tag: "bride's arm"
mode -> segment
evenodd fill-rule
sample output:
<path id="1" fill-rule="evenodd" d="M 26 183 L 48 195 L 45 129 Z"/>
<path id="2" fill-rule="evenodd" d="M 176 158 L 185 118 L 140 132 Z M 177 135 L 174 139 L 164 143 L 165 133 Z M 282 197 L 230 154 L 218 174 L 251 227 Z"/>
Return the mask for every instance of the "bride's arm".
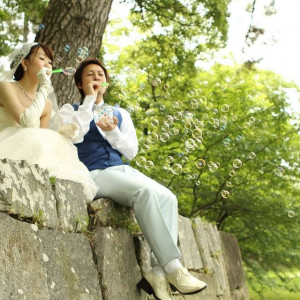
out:
<path id="1" fill-rule="evenodd" d="M 14 120 L 20 124 L 20 118 L 23 113 L 24 113 L 25 109 L 21 104 L 19 100 L 18 99 L 17 94 L 11 83 L 7 82 L 1 82 L 0 85 L 0 102 L 7 110 Z"/>
<path id="2" fill-rule="evenodd" d="M 43 67 L 37 74 L 40 82 L 40 87 L 37 93 L 35 98 L 31 104 L 28 108 L 24 108 L 19 101 L 16 92 L 12 86 L 12 84 L 8 82 L 2 82 L 0 86 L 0 103 L 7 109 L 9 113 L 21 126 L 26 127 L 32 127 L 36 128 L 40 127 L 40 120 L 44 112 L 46 102 L 47 98 L 48 90 L 50 83 L 50 77 L 51 76 L 47 75 L 48 69 Z M 42 126 L 46 125 L 44 121 Z"/>

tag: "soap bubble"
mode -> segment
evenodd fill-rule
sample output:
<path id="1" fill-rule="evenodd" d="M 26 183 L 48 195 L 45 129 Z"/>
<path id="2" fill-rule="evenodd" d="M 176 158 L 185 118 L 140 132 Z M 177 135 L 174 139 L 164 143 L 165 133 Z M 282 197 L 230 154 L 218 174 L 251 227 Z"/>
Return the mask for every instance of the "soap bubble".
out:
<path id="1" fill-rule="evenodd" d="M 158 141 L 158 134 L 154 132 L 152 132 L 148 134 L 147 141 L 150 143 L 154 143 Z"/>
<path id="2" fill-rule="evenodd" d="M 172 164 L 171 170 L 174 175 L 179 175 L 182 171 L 182 166 L 179 164 L 174 164 L 173 166 Z"/>
<path id="3" fill-rule="evenodd" d="M 154 165 L 153 161 L 149 160 L 145 162 L 144 167 L 144 168 L 148 170 L 154 166 Z"/>
<path id="4" fill-rule="evenodd" d="M 212 102 L 208 102 L 206 106 L 206 107 L 207 110 L 211 110 L 213 107 L 213 103 Z"/>
<path id="5" fill-rule="evenodd" d="M 195 146 L 196 144 L 194 140 L 192 139 L 187 139 L 185 142 L 185 147 L 190 148 L 196 147 Z"/>
<path id="6" fill-rule="evenodd" d="M 224 198 L 228 198 L 230 196 L 230 192 L 226 190 L 222 190 L 221 193 L 222 197 Z"/>
<path id="7" fill-rule="evenodd" d="M 44 24 L 40 24 L 38 27 L 38 31 L 41 31 L 45 29 L 45 25 Z"/>
<path id="8" fill-rule="evenodd" d="M 198 105 L 198 103 L 197 99 L 192 99 L 191 101 L 191 105 L 196 105 L 194 106 Z"/>
<path id="9" fill-rule="evenodd" d="M 241 141 L 243 139 L 242 135 L 238 135 L 236 138 L 237 141 Z"/>
<path id="10" fill-rule="evenodd" d="M 63 74 L 67 75 L 71 76 L 69 75 L 74 75 L 76 71 L 76 69 L 72 67 L 68 67 L 63 69 Z"/>
<path id="11" fill-rule="evenodd" d="M 168 156 L 166 159 L 166 162 L 170 164 L 172 161 L 173 163 L 173 157 L 172 156 Z"/>
<path id="12" fill-rule="evenodd" d="M 135 160 L 136 165 L 140 167 L 144 166 L 144 165 L 146 162 L 146 158 L 142 156 L 138 156 L 140 157 L 137 157 L 136 162 Z"/>
<path id="13" fill-rule="evenodd" d="M 255 118 L 254 117 L 250 117 L 249 120 L 250 123 L 254 123 L 255 122 Z"/>
<path id="14" fill-rule="evenodd" d="M 170 129 L 170 132 L 168 132 L 172 135 L 178 135 L 179 134 L 179 130 L 175 128 Z"/>
<path id="15" fill-rule="evenodd" d="M 161 84 L 161 79 L 159 78 L 155 78 L 152 82 L 152 86 L 157 86 Z"/>
<path id="16" fill-rule="evenodd" d="M 256 143 L 261 143 L 261 139 L 258 138 L 256 141 Z"/>
<path id="17" fill-rule="evenodd" d="M 190 91 L 187 93 L 188 97 L 194 97 L 194 92 L 192 91 Z"/>
<path id="18" fill-rule="evenodd" d="M 201 130 L 197 128 L 198 129 L 194 129 L 192 132 L 192 136 L 195 138 L 201 137 L 202 135 L 202 131 Z"/>
<path id="19" fill-rule="evenodd" d="M 169 85 L 167 84 L 165 84 L 163 88 L 166 90 L 169 89 Z"/>
<path id="20" fill-rule="evenodd" d="M 77 51 L 78 56 L 80 56 L 84 58 L 86 58 L 89 54 L 89 49 L 86 47 L 79 47 Z"/>
<path id="21" fill-rule="evenodd" d="M 170 97 L 170 93 L 168 92 L 166 92 L 164 96 L 165 98 L 169 98 Z"/>
<path id="22" fill-rule="evenodd" d="M 249 159 L 253 159 L 256 158 L 256 154 L 253 152 L 252 151 L 249 155 Z"/>
<path id="23" fill-rule="evenodd" d="M 237 120 L 237 116 L 233 115 L 235 116 L 232 116 L 231 120 L 233 121 L 233 122 Z"/>
<path id="24" fill-rule="evenodd" d="M 151 126 L 155 127 L 159 125 L 159 121 L 156 119 L 152 119 L 151 122 Z"/>
<path id="25" fill-rule="evenodd" d="M 199 180 L 195 182 L 195 186 L 196 184 L 197 186 L 201 184 L 201 182 Z"/>
<path id="26" fill-rule="evenodd" d="M 205 160 L 201 159 L 198 159 L 195 163 L 195 164 L 198 169 L 202 169 L 205 165 L 205 163 L 206 165 Z"/>
<path id="27" fill-rule="evenodd" d="M 289 210 L 288 213 L 288 217 L 293 218 L 295 216 L 295 212 L 291 210 Z"/>
<path id="28" fill-rule="evenodd" d="M 164 123 L 161 127 L 161 130 L 166 132 L 169 131 L 170 128 L 169 124 Z"/>
<path id="29" fill-rule="evenodd" d="M 244 124 L 244 128 L 250 128 L 251 127 L 251 123 L 249 122 L 245 122 Z"/>
<path id="30" fill-rule="evenodd" d="M 169 134 L 165 132 L 161 134 L 160 135 L 160 141 L 165 142 L 167 142 L 170 138 Z"/>
<path id="31" fill-rule="evenodd" d="M 84 60 L 84 57 L 82 56 L 78 56 L 76 59 L 76 63 L 79 64 Z"/>
<path id="32" fill-rule="evenodd" d="M 212 163 L 209 167 L 209 171 L 211 172 L 213 172 L 217 171 L 218 167 L 214 162 L 213 165 Z"/>
<path id="33" fill-rule="evenodd" d="M 227 130 L 226 129 L 226 124 L 225 126 L 224 124 L 220 126 L 220 130 L 223 131 Z"/>
<path id="34" fill-rule="evenodd" d="M 71 46 L 66 44 L 67 45 L 64 45 L 63 49 L 66 53 L 67 52 L 71 49 Z"/>
<path id="35" fill-rule="evenodd" d="M 242 161 L 238 159 L 234 159 L 233 162 L 233 167 L 236 168 L 240 168 L 242 165 Z"/>
<path id="36" fill-rule="evenodd" d="M 134 111 L 134 107 L 133 106 L 129 106 L 128 105 L 127 110 L 129 113 L 133 113 Z"/>
<path id="37" fill-rule="evenodd" d="M 221 116 L 220 118 L 220 122 L 226 124 L 227 122 L 227 116 Z"/>
<path id="38" fill-rule="evenodd" d="M 229 173 L 229 176 L 232 177 L 237 173 L 233 170 L 232 169 Z"/>
<path id="39" fill-rule="evenodd" d="M 163 105 L 161 105 L 160 108 L 161 111 L 164 111 L 165 110 L 165 106 Z"/>
<path id="40" fill-rule="evenodd" d="M 231 141 L 230 140 L 229 138 L 224 138 L 223 140 L 223 144 L 225 147 L 229 146 Z"/>
<path id="41" fill-rule="evenodd" d="M 172 125 L 174 120 L 174 118 L 170 115 L 166 115 L 164 119 L 164 122 L 170 125 Z"/>
<path id="42" fill-rule="evenodd" d="M 229 180 L 227 183 L 226 181 L 226 186 L 231 187 L 232 185 L 232 184 Z"/>
<path id="43" fill-rule="evenodd" d="M 221 111 L 224 112 L 228 112 L 229 110 L 229 105 L 225 104 L 221 106 Z"/>
<path id="44" fill-rule="evenodd" d="M 59 63 L 62 61 L 62 57 L 61 56 L 57 56 L 56 58 L 56 62 Z"/>
<path id="45" fill-rule="evenodd" d="M 182 112 L 176 112 L 174 115 L 174 119 L 179 120 L 183 119 L 182 118 Z"/>
<path id="46" fill-rule="evenodd" d="M 284 173 L 284 169 L 281 167 L 277 167 L 274 171 L 275 175 L 280 176 L 278 177 L 282 177 Z"/>

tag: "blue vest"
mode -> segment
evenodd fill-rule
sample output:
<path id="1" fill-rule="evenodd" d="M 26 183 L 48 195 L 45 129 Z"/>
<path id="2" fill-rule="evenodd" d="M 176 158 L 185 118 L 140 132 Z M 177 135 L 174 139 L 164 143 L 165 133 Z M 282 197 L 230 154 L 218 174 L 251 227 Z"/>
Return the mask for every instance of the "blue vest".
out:
<path id="1" fill-rule="evenodd" d="M 105 169 L 109 167 L 123 164 L 121 157 L 122 156 L 120 152 L 112 148 L 108 141 L 103 138 L 96 125 L 93 119 L 90 124 L 90 128 L 88 132 L 84 137 L 83 142 L 75 144 L 78 150 L 78 154 L 80 161 L 84 163 L 87 168 L 91 171 L 97 169 Z M 118 127 L 120 128 L 122 121 L 122 117 L 120 111 L 115 107 L 111 106 L 113 109 L 113 113 L 118 119 Z M 80 103 L 72 105 L 77 112 L 79 105 L 79 104 Z"/>

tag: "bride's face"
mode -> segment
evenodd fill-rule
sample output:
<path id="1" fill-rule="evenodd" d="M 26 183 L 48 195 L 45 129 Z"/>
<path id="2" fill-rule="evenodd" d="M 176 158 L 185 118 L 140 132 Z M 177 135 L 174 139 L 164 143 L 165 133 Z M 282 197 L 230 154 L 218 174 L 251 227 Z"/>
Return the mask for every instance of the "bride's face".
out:
<path id="1" fill-rule="evenodd" d="M 46 67 L 52 69 L 52 62 L 50 58 L 45 54 L 44 50 L 40 47 L 37 50 L 30 55 L 28 61 L 26 58 L 25 62 L 24 62 L 28 70 L 28 73 L 33 75 L 38 73 L 42 67 Z"/>

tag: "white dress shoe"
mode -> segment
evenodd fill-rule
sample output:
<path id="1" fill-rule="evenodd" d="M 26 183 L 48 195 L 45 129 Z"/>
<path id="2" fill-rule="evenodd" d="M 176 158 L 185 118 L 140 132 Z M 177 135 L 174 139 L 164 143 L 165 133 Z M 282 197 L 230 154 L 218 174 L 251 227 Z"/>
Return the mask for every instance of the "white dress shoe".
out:
<path id="1" fill-rule="evenodd" d="M 169 274 L 167 272 L 166 277 L 167 279 L 170 284 L 172 290 L 176 290 L 182 294 L 191 295 L 189 294 L 194 294 L 200 292 L 206 288 L 207 284 L 204 282 L 199 280 L 190 274 L 186 268 L 182 267 L 177 269 L 174 272 Z"/>
<path id="2" fill-rule="evenodd" d="M 172 299 L 169 293 L 169 288 L 168 283 L 165 276 L 157 275 L 152 272 L 154 271 L 147 272 L 137 285 L 138 288 L 143 290 L 150 295 L 153 295 L 155 299 L 160 300 L 172 300 Z"/>

